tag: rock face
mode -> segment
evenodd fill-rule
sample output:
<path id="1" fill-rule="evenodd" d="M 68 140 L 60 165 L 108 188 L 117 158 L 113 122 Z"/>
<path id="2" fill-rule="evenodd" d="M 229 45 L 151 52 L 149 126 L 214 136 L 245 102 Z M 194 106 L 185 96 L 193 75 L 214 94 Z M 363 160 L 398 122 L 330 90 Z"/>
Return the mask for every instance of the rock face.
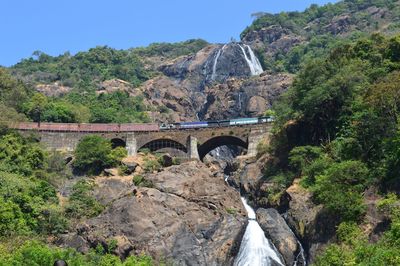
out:
<path id="1" fill-rule="evenodd" d="M 56 82 L 53 84 L 40 84 L 35 86 L 35 89 L 39 92 L 49 97 L 60 97 L 68 93 L 72 90 L 72 88 L 67 86 L 63 86 Z"/>
<path id="2" fill-rule="evenodd" d="M 112 239 L 116 240 L 118 244 L 115 252 L 122 257 L 132 254 L 146 253 L 157 259 L 164 259 L 178 265 L 222 265 L 231 263 L 232 257 L 238 249 L 238 245 L 246 223 L 246 212 L 241 205 L 239 193 L 225 184 L 224 179 L 214 177 L 208 169 L 200 162 L 190 162 L 177 166 L 172 166 L 159 173 L 144 176 L 154 184 L 153 188 L 136 187 L 130 182 L 113 177 L 113 181 L 104 178 L 99 180 L 96 194 L 102 202 L 108 206 L 102 214 L 77 226 L 74 232 L 62 238 L 64 245 L 73 246 L 84 252 L 89 248 L 100 244 L 107 248 L 107 244 Z"/>
<path id="3" fill-rule="evenodd" d="M 134 86 L 128 82 L 118 79 L 111 79 L 113 80 L 108 80 L 101 82 L 98 86 L 98 90 L 97 88 L 96 94 L 107 94 L 112 93 L 117 91 L 130 92 L 134 90 Z"/>
<path id="4" fill-rule="evenodd" d="M 303 36 L 292 32 L 290 29 L 286 28 L 276 25 L 270 25 L 272 26 L 262 28 L 262 29 L 256 31 L 252 31 L 248 32 L 245 36 L 243 36 L 242 40 L 250 45 L 253 49 L 258 50 L 263 52 L 265 56 L 269 58 L 273 58 L 279 53 L 285 53 L 289 52 L 292 48 L 302 43 L 306 40 Z"/>
<path id="5" fill-rule="evenodd" d="M 188 80 L 192 83 L 194 90 L 202 91 L 205 85 L 215 82 L 222 82 L 231 77 L 248 77 L 252 75 L 251 69 L 246 58 L 251 59 L 251 54 L 248 47 L 242 43 L 230 43 L 223 45 L 214 45 L 208 46 L 201 50 L 197 54 L 176 59 L 172 63 L 163 65 L 158 68 L 166 76 L 180 80 Z"/>
<path id="6" fill-rule="evenodd" d="M 271 108 L 275 100 L 290 87 L 293 79 L 291 74 L 276 74 L 272 75 L 268 74 L 263 74 L 263 75 L 246 80 L 230 79 L 225 83 L 213 86 L 206 89 L 208 95 L 208 99 L 206 109 L 203 110 L 205 119 L 222 119 L 234 117 L 253 117 L 263 115 L 265 111 Z"/>
<path id="7" fill-rule="evenodd" d="M 267 209 L 259 208 L 256 213 L 257 215 L 257 220 L 261 227 L 265 231 L 266 235 L 273 243 L 283 257 L 285 261 L 286 265 L 293 265 L 297 258 L 298 254 L 300 251 L 300 247 L 295 236 L 277 210 L 273 209 Z M 299 265 L 303 265 L 304 262 L 298 261 Z"/>
<path id="8" fill-rule="evenodd" d="M 289 225 L 300 238 L 300 242 L 304 243 L 304 248 L 308 254 L 308 259 L 311 264 L 314 260 L 316 255 L 328 244 L 332 242 L 336 239 L 336 226 L 338 225 L 338 221 L 333 217 L 323 210 L 322 205 L 315 205 L 312 201 L 312 194 L 308 191 L 299 185 L 299 180 L 295 180 L 292 186 L 287 189 L 286 192 L 290 199 L 289 204 L 289 208 L 287 212 L 287 221 Z"/>
<path id="9" fill-rule="evenodd" d="M 150 106 L 154 106 L 160 111 L 154 115 L 160 121 L 179 121 L 228 118 L 240 116 L 254 116 L 261 115 L 283 91 L 285 91 L 291 82 L 291 76 L 283 74 L 258 76 L 262 71 L 261 65 L 250 47 L 242 43 L 231 43 L 224 45 L 210 45 L 193 55 L 181 57 L 168 62 L 158 67 L 158 70 L 164 74 L 144 83 L 140 88 Z M 247 82 L 249 77 L 253 77 Z"/>

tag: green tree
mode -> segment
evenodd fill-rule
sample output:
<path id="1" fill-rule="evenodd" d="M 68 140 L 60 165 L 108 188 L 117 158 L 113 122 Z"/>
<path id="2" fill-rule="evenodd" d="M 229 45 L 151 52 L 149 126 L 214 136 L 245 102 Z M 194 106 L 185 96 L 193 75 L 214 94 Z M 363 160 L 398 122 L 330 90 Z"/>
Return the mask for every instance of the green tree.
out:
<path id="1" fill-rule="evenodd" d="M 96 135 L 90 135 L 84 137 L 78 144 L 76 148 L 74 153 L 75 157 L 74 166 L 79 170 L 91 174 L 96 174 L 100 173 L 103 169 L 112 165 L 114 161 L 110 157 L 112 150 L 111 142 L 108 140 Z"/>
<path id="2" fill-rule="evenodd" d="M 41 117 L 48 103 L 47 97 L 42 94 L 38 93 L 35 93 L 32 98 L 28 104 L 27 111 L 28 116 L 36 122 L 40 122 L 41 121 Z"/>
<path id="3" fill-rule="evenodd" d="M 324 204 L 324 206 L 343 219 L 356 221 L 360 219 L 365 210 L 362 193 L 363 193 L 370 181 L 368 169 L 364 164 L 358 161 L 343 161 L 345 162 L 335 163 L 323 174 L 316 177 L 316 182 L 313 188 L 317 201 Z"/>

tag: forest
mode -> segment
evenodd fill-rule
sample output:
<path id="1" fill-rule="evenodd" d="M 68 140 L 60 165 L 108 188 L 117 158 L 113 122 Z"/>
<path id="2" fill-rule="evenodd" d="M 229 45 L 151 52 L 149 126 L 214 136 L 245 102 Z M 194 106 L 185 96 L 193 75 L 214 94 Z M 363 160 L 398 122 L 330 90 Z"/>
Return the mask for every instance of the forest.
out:
<path id="1" fill-rule="evenodd" d="M 296 77 L 292 86 L 274 106 L 277 119 L 273 144 L 260 152 L 268 152 L 274 155 L 268 162 L 267 171 L 264 178 L 276 181 L 276 186 L 268 191 L 267 196 L 272 199 L 293 182 L 294 178 L 300 178 L 300 184 L 312 192 L 316 203 L 321 203 L 337 222 L 339 243 L 331 245 L 319 259 L 315 265 L 398 265 L 400 261 L 399 253 L 400 249 L 400 208 L 397 195 L 400 188 L 399 175 L 400 163 L 399 159 L 400 143 L 399 119 L 400 111 L 400 36 L 386 37 L 379 34 L 375 34 L 337 47 L 324 56 L 316 58 L 304 65 Z M 390 217 L 391 224 L 378 243 L 370 244 L 361 226 L 366 223 L 365 216 L 367 207 L 364 199 L 369 191 L 377 191 L 383 197 L 378 206 Z"/>

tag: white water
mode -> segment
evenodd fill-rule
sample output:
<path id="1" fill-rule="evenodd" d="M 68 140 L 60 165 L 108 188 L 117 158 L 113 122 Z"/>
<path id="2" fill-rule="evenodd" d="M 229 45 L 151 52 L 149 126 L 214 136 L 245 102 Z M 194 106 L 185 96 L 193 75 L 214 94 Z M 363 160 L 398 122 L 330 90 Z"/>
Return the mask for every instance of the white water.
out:
<path id="1" fill-rule="evenodd" d="M 220 48 L 216 55 L 214 59 L 214 63 L 213 64 L 211 80 L 215 80 L 216 76 L 216 72 L 218 60 L 221 55 L 223 51 L 226 46 L 226 45 L 227 44 L 223 45 L 221 49 Z"/>
<path id="2" fill-rule="evenodd" d="M 307 262 L 305 256 L 303 247 L 301 243 L 299 242 L 301 241 L 297 241 L 299 246 L 300 246 L 300 252 L 299 252 L 293 265 L 293 266 L 297 266 L 299 261 L 299 258 L 302 263 L 299 265 L 306 266 L 307 264 Z"/>
<path id="3" fill-rule="evenodd" d="M 249 222 L 244 235 L 242 241 L 239 252 L 234 262 L 234 266 L 267 266 L 274 262 L 277 264 L 283 265 L 278 255 L 273 248 L 268 240 L 265 236 L 264 232 L 255 219 L 256 219 L 256 215 L 254 211 L 247 203 L 246 199 L 242 197 L 241 199 L 244 206 L 248 214 Z"/>
<path id="4" fill-rule="evenodd" d="M 242 51 L 245 59 L 250 69 L 251 73 L 251 75 L 258 75 L 262 73 L 263 71 L 262 67 L 258 59 L 255 55 L 253 51 L 250 46 L 246 45 L 245 46 L 247 49 L 249 53 L 250 57 L 250 60 L 246 52 L 244 47 L 239 44 L 238 44 Z"/>

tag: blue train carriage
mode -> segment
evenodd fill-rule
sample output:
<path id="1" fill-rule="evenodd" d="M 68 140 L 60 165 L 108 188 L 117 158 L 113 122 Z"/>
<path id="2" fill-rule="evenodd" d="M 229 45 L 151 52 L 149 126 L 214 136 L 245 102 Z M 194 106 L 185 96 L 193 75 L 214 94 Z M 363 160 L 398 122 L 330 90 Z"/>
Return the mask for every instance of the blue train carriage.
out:
<path id="1" fill-rule="evenodd" d="M 207 121 L 208 125 L 209 128 L 224 127 L 229 126 L 229 120 L 217 120 L 215 121 Z"/>
<path id="2" fill-rule="evenodd" d="M 233 119 L 229 120 L 229 125 L 232 126 L 248 125 L 253 124 L 258 124 L 259 122 L 259 118 L 241 118 L 237 119 Z"/>
<path id="3" fill-rule="evenodd" d="M 208 126 L 208 122 L 203 121 L 199 121 L 197 122 L 185 122 L 179 123 L 179 128 L 186 129 L 190 129 L 203 128 L 207 128 Z"/>

